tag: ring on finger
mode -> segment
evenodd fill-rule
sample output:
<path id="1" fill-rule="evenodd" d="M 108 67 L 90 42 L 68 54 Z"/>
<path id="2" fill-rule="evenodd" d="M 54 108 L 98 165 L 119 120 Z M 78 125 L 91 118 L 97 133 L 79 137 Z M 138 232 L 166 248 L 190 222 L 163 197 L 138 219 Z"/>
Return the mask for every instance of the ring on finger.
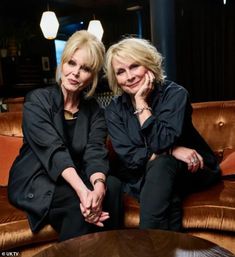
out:
<path id="1" fill-rule="evenodd" d="M 90 212 L 87 217 L 88 218 L 90 218 L 96 215 L 94 214 L 96 213 Z"/>

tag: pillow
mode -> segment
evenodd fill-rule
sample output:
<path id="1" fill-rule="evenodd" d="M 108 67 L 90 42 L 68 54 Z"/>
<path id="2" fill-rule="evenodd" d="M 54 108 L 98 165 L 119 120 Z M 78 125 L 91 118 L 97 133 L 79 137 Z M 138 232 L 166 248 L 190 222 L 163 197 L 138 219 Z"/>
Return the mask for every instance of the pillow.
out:
<path id="1" fill-rule="evenodd" d="M 220 167 L 222 172 L 222 176 L 235 176 L 235 152 L 233 152 L 228 155 L 227 156 L 220 164 Z"/>
<path id="2" fill-rule="evenodd" d="M 7 186 L 8 182 L 9 175 L 9 171 L 13 162 L 18 154 L 21 146 L 22 146 L 23 142 L 23 138 L 21 137 L 7 136 L 0 135 L 0 186 Z"/>

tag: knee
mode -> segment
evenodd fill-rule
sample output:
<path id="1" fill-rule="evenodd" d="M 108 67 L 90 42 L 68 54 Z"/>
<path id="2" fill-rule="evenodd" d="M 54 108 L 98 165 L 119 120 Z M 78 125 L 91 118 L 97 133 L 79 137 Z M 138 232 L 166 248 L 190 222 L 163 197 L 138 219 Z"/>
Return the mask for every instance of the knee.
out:
<path id="1" fill-rule="evenodd" d="M 175 166 L 176 164 L 176 159 L 171 155 L 161 155 L 157 156 L 154 160 L 150 161 L 149 160 L 149 165 L 164 166 Z"/>
<path id="2" fill-rule="evenodd" d="M 120 180 L 117 178 L 113 176 L 108 176 L 107 179 L 106 184 L 107 182 L 107 189 L 109 192 L 120 193 L 121 191 L 122 184 Z"/>
<path id="3" fill-rule="evenodd" d="M 173 156 L 169 155 L 159 155 L 155 160 L 151 161 L 147 164 L 147 174 L 150 175 L 152 174 L 158 176 L 161 174 L 167 175 L 165 174 L 174 175 L 175 175 L 177 170 L 177 161 Z"/>
<path id="4" fill-rule="evenodd" d="M 123 198 L 122 189 L 122 185 L 121 181 L 117 178 L 112 176 L 108 176 L 107 179 L 107 189 L 104 201 L 104 209 L 107 209 L 111 214 L 112 212 L 112 216 L 114 216 L 110 219 L 113 220 L 113 217 L 117 217 L 121 214 L 119 213 L 122 212 Z"/>
<path id="5" fill-rule="evenodd" d="M 106 183 L 107 181 L 107 186 L 110 185 L 112 185 L 114 187 L 120 187 L 121 185 L 121 180 L 114 176 L 110 175 L 108 177 L 107 175 L 107 179 Z"/>

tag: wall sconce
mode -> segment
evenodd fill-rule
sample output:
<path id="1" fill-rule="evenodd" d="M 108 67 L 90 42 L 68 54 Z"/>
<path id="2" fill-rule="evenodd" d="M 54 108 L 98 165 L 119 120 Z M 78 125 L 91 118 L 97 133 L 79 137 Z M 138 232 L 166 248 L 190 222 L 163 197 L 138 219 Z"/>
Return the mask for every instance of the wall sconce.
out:
<path id="1" fill-rule="evenodd" d="M 50 11 L 47 11 L 43 12 L 40 23 L 40 26 L 44 36 L 46 39 L 50 39 L 51 40 L 56 38 L 59 27 L 59 23 L 56 16 L 54 12 Z"/>
<path id="2" fill-rule="evenodd" d="M 97 37 L 101 42 L 104 31 L 100 21 L 95 19 L 93 21 L 92 19 L 89 23 L 87 31 L 91 33 Z"/>
<path id="3" fill-rule="evenodd" d="M 226 0 L 223 0 L 224 6 L 226 4 Z"/>

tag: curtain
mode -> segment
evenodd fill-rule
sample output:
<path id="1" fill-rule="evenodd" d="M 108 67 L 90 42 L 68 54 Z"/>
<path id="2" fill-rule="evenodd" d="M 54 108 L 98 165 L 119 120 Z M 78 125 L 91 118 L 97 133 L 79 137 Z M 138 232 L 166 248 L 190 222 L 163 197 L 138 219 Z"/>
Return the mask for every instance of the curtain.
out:
<path id="1" fill-rule="evenodd" d="M 176 0 L 176 42 L 177 82 L 184 86 L 190 92 L 192 102 L 223 100 L 235 99 L 235 15 L 235 0 L 228 0 L 226 5 L 223 4 L 223 0 Z"/>

